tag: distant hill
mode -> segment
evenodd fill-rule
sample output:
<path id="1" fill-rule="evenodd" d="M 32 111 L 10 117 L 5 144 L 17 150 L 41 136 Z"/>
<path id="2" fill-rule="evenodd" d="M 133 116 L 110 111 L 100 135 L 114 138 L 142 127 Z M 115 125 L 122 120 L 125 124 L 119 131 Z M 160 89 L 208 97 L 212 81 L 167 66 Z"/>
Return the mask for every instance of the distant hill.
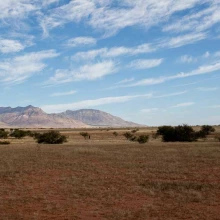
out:
<path id="1" fill-rule="evenodd" d="M 84 109 L 75 111 L 68 110 L 65 112 L 59 114 L 59 115 L 80 121 L 81 121 L 86 124 L 91 126 L 106 127 L 137 127 L 141 125 L 135 123 L 126 121 L 118 117 L 112 115 L 108 113 L 102 111 L 91 109 Z"/>
<path id="2" fill-rule="evenodd" d="M 85 124 L 80 121 L 64 117 L 60 115 L 53 114 L 49 114 L 45 113 L 42 109 L 36 107 L 30 106 L 26 106 L 28 107 L 18 107 L 14 108 L 8 107 L 0 107 L 0 123 L 4 123 L 2 125 L 0 124 L 1 127 L 5 127 L 5 126 L 9 127 L 32 128 L 76 128 L 87 127 L 89 126 Z"/>
<path id="3" fill-rule="evenodd" d="M 30 128 L 75 128 L 98 127 L 137 127 L 141 125 L 131 122 L 129 122 L 105 112 L 97 110 L 91 109 L 85 109 L 74 111 L 68 110 L 65 112 L 57 114 L 48 114 L 41 109 L 30 105 L 26 107 L 18 107 L 14 108 L 8 107 L 0 107 L 0 127 L 4 128 L 5 127 Z"/>

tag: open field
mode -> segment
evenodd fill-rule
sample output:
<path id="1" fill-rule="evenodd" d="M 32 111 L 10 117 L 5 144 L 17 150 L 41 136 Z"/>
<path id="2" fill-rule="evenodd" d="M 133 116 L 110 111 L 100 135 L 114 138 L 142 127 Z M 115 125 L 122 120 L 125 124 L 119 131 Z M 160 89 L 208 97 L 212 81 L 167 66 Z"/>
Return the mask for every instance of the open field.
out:
<path id="1" fill-rule="evenodd" d="M 91 140 L 84 140 L 79 134 L 79 130 L 64 129 L 60 131 L 69 137 L 68 142 L 62 145 L 38 145 L 31 137 L 19 140 L 11 139 L 11 144 L 6 146 L 0 144 L 0 220 L 7 220 L 42 220 L 46 219 L 69 220 L 79 219 L 86 220 L 130 220 L 167 219 L 171 220 L 178 219 L 209 220 L 220 219 L 220 142 L 215 141 L 214 136 L 220 133 L 220 127 L 216 127 L 216 132 L 204 140 L 191 143 L 162 143 L 160 139 L 155 140 L 150 139 L 149 143 L 143 145 L 125 140 L 122 134 L 129 129 L 117 129 L 118 137 L 113 136 L 114 129 L 94 129 L 88 130 L 91 136 Z M 157 128 L 142 128 L 138 133 L 152 133 Z"/>

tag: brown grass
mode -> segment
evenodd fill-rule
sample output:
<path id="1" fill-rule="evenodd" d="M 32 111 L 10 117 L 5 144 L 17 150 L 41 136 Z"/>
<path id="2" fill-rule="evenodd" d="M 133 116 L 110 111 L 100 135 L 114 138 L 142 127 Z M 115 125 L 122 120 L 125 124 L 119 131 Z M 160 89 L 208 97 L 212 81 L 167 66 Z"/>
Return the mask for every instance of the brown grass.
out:
<path id="1" fill-rule="evenodd" d="M 47 219 L 68 220 L 80 219 L 85 220 L 101 219 L 106 220 L 128 220 L 167 219 L 171 220 L 178 219 L 215 219 L 219 219 L 220 201 L 220 143 L 213 138 L 219 133 L 212 134 L 208 139 L 193 143 L 163 143 L 159 140 L 152 140 L 144 145 L 126 141 L 122 134 L 127 130 L 117 129 L 119 136 L 115 138 L 113 134 L 115 129 L 88 130 L 91 136 L 91 140 L 84 140 L 79 131 L 66 129 L 61 132 L 69 136 L 69 142 L 63 145 L 38 145 L 30 137 L 20 140 L 10 139 L 11 144 L 7 146 L 0 146 L 0 220 L 34 219 L 41 220 Z M 136 132 L 139 134 L 152 132 L 153 128 L 146 128 Z"/>

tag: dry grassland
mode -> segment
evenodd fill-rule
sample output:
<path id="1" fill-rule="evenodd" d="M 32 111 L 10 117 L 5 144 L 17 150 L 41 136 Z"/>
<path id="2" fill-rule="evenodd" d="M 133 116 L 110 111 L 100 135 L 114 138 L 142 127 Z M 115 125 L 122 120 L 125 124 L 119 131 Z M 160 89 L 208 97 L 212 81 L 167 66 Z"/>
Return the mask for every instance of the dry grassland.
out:
<path id="1" fill-rule="evenodd" d="M 206 140 L 192 143 L 163 143 L 159 140 L 151 139 L 149 143 L 142 145 L 125 140 L 122 135 L 126 130 L 117 130 L 120 136 L 114 137 L 112 133 L 116 130 L 96 129 L 88 130 L 91 136 L 91 140 L 84 140 L 79 134 L 80 130 L 62 130 L 62 133 L 69 137 L 69 142 L 62 145 L 37 145 L 31 137 L 19 140 L 12 139 L 10 145 L 0 147 L 0 220 L 76 220 L 80 219 L 85 220 L 170 220 L 178 219 L 207 220 L 220 219 L 220 142 L 215 141 L 214 136 L 220 133 L 219 126 L 216 132 Z M 146 132 L 150 134 L 157 128 L 146 128 L 138 131 L 139 135 Z"/>

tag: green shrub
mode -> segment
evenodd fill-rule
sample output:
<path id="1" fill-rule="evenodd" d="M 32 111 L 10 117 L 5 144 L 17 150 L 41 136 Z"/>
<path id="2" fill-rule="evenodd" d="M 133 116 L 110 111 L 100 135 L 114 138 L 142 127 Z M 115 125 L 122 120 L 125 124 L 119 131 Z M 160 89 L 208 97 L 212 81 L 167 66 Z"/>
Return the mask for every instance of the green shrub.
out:
<path id="1" fill-rule="evenodd" d="M 0 141 L 0 145 L 9 145 L 11 143 L 8 141 Z"/>
<path id="2" fill-rule="evenodd" d="M 202 126 L 200 131 L 196 132 L 197 131 L 194 131 L 192 127 L 187 125 L 180 125 L 175 127 L 169 126 L 163 126 L 159 127 L 156 134 L 158 135 L 162 135 L 163 141 L 166 142 L 189 142 L 196 141 L 200 138 L 206 138 L 206 136 L 212 132 L 216 131 L 215 130 L 212 126 L 206 125 Z"/>
<path id="3" fill-rule="evenodd" d="M 20 139 L 24 138 L 27 134 L 26 135 L 26 131 L 17 129 L 13 130 L 11 134 L 10 135 L 10 136 L 15 138 Z"/>
<path id="4" fill-rule="evenodd" d="M 113 134 L 116 138 L 118 135 L 118 134 L 115 130 L 115 132 L 113 132 Z"/>
<path id="5" fill-rule="evenodd" d="M 164 142 L 191 142 L 196 140 L 196 133 L 191 126 L 185 125 L 180 125 L 176 127 L 168 126 L 163 126 L 159 127 L 156 134 L 158 135 L 162 135 L 162 138 Z"/>
<path id="6" fill-rule="evenodd" d="M 144 143 L 148 142 L 149 138 L 149 135 L 140 135 L 137 139 L 137 140 L 140 144 L 144 144 Z"/>
<path id="7" fill-rule="evenodd" d="M 215 128 L 214 128 L 211 126 L 207 125 L 203 125 L 200 130 L 201 131 L 197 132 L 197 137 L 200 138 L 206 138 L 207 136 L 208 135 L 213 132 L 215 132 Z"/>
<path id="8" fill-rule="evenodd" d="M 128 140 L 131 140 L 133 138 L 133 134 L 130 132 L 126 132 L 122 135 Z"/>
<path id="9" fill-rule="evenodd" d="M 0 139 L 4 139 L 8 138 L 8 132 L 3 129 L 1 129 L 0 132 Z"/>
<path id="10" fill-rule="evenodd" d="M 63 135 L 59 134 L 61 133 L 57 131 L 50 131 L 48 132 L 40 134 L 42 133 L 35 133 L 34 136 L 38 143 L 49 144 L 63 144 L 61 143 L 67 142 L 67 137 Z"/>
<path id="11" fill-rule="evenodd" d="M 90 139 L 90 136 L 88 132 L 80 132 L 80 135 L 84 137 L 84 139 Z"/>

